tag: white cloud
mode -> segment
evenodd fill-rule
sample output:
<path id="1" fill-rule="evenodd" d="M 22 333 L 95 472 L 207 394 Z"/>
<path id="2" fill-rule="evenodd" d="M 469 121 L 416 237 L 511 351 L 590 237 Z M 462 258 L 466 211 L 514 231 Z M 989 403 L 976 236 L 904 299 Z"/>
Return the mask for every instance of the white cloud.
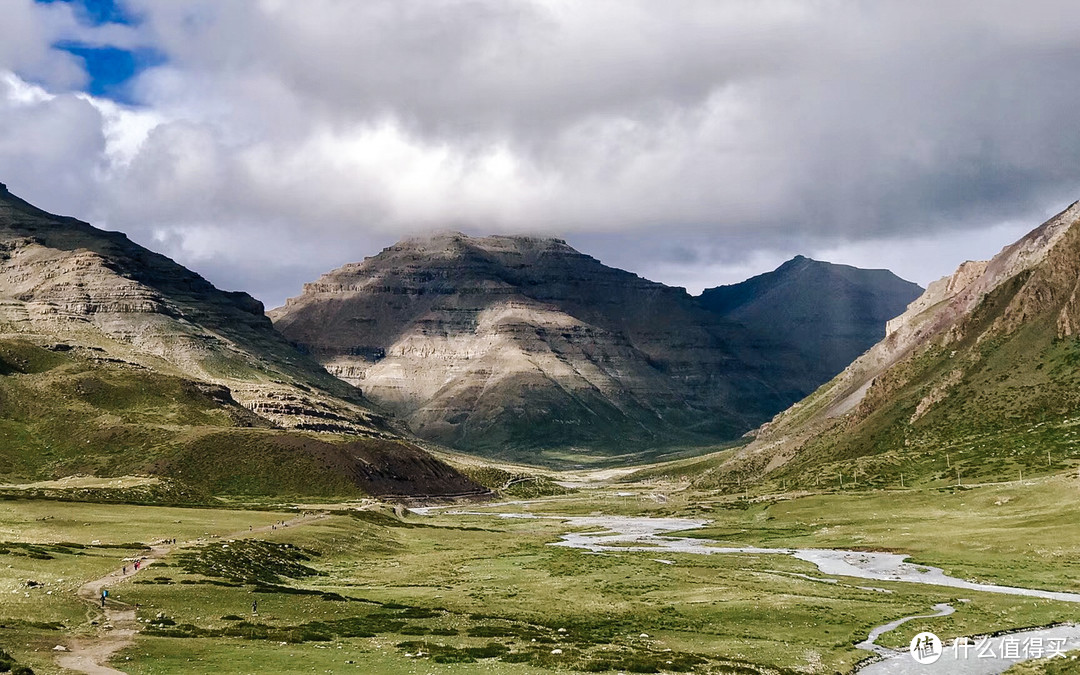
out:
<path id="1" fill-rule="evenodd" d="M 1080 190 L 1080 129 L 1077 125 L 1080 10 L 1074 3 L 1045 0 L 1030 3 L 824 0 L 681 0 L 665 4 L 619 0 L 444 0 L 185 2 L 130 1 L 141 26 L 82 26 L 66 4 L 9 0 L 0 34 L 0 179 L 34 202 L 123 230 L 234 287 L 244 285 L 273 304 L 320 265 L 361 257 L 402 234 L 453 227 L 479 232 L 550 232 L 597 245 L 596 255 L 652 277 L 693 288 L 728 282 L 799 253 L 894 270 L 919 282 L 950 268 L 985 242 L 997 247 Z M 76 59 L 49 46 L 59 39 L 159 49 L 168 59 L 133 82 L 136 107 L 69 93 L 85 79 Z M 258 276 L 247 285 L 236 269 Z"/>

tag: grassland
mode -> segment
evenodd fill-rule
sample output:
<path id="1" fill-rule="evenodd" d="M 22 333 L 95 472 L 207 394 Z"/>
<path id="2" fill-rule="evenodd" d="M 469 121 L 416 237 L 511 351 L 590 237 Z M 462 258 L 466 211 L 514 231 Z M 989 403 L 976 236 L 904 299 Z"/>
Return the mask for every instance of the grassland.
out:
<path id="1" fill-rule="evenodd" d="M 8 500 L 0 504 L 0 571 L 0 648 L 38 673 L 57 672 L 51 648 L 72 638 L 95 636 L 100 615 L 74 597 L 78 586 L 113 569 L 153 540 L 174 537 L 191 543 L 111 590 L 118 601 L 139 605 L 140 634 L 111 662 L 128 673 L 295 672 L 463 673 L 616 672 L 846 672 L 867 655 L 854 647 L 873 626 L 950 601 L 958 608 L 953 616 L 910 622 L 880 641 L 897 647 L 923 628 L 947 637 L 1074 620 L 1076 605 L 912 584 L 839 578 L 824 580 L 815 566 L 786 556 L 662 554 L 629 551 L 598 555 L 548 545 L 572 526 L 557 518 L 512 519 L 462 514 L 397 517 L 392 510 L 341 512 L 301 527 L 280 528 L 229 541 L 212 537 L 286 520 L 291 512 Z M 1072 508 L 1080 487 L 1072 474 L 1020 485 L 774 496 L 753 500 L 659 484 L 615 485 L 500 506 L 494 510 L 567 515 L 592 513 L 700 517 L 711 521 L 706 528 L 685 533 L 731 544 L 902 550 L 962 578 L 1080 592 L 1076 574 L 1080 533 Z"/>
<path id="2" fill-rule="evenodd" d="M 89 622 L 99 620 L 75 594 L 83 583 L 119 567 L 122 559 L 145 553 L 149 543 L 166 538 L 196 539 L 276 522 L 284 517 L 280 513 L 234 510 L 198 509 L 11 499 L 0 502 L 0 625 L 0 646 L 17 660 L 39 672 L 56 672 L 49 649 L 71 637 L 91 635 L 97 629 Z"/>
<path id="3" fill-rule="evenodd" d="M 246 497 L 319 496 L 329 498 L 358 498 L 368 494 L 460 494 L 478 488 L 447 467 L 432 472 L 428 456 L 407 441 L 384 435 L 362 436 L 279 428 L 236 402 L 228 388 L 179 376 L 173 367 L 159 372 L 135 362 L 109 356 L 102 349 L 34 341 L 0 334 L 0 484 L 0 497 L 22 497 L 13 490 L 30 490 L 33 496 L 101 501 L 140 501 L 145 503 L 212 504 L 214 495 L 242 495 Z M 79 474 L 113 478 L 133 474 L 168 477 L 158 485 L 81 487 L 77 484 L 59 485 L 53 481 Z"/>

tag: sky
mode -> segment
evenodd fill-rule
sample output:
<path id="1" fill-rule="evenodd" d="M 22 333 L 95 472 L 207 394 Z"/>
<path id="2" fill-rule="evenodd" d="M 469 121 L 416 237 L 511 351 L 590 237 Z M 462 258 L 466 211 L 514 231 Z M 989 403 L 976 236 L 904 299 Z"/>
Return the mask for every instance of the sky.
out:
<path id="1" fill-rule="evenodd" d="M 403 237 L 452 229 L 474 234 L 539 234 L 559 236 L 602 261 L 693 292 L 770 270 L 796 254 L 864 267 L 887 268 L 924 286 L 966 260 L 986 258 L 1080 197 L 1080 5 L 1070 0 L 588 0 L 51 0 L 0 0 L 0 178 L 13 192 L 43 208 L 116 230 L 181 262 L 227 290 L 245 290 L 274 307 L 326 270 L 373 254 Z"/>

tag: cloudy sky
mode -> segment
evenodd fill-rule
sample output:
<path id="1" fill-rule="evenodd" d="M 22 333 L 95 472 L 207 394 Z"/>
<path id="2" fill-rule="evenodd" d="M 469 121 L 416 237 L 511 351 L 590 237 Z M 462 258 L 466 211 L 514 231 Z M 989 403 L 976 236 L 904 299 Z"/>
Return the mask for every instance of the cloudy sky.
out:
<path id="1" fill-rule="evenodd" d="M 1080 6 L 1074 0 L 640 0 L 53 0 L 0 0 L 0 179 L 15 193 L 49 210 L 82 218 L 170 255 L 225 288 L 248 290 L 272 307 L 327 269 L 374 253 L 405 235 L 453 228 L 472 233 L 554 233 L 607 263 L 695 291 L 773 268 L 796 253 L 868 267 L 887 267 L 923 285 L 967 259 L 987 257 L 1080 196 Z"/>

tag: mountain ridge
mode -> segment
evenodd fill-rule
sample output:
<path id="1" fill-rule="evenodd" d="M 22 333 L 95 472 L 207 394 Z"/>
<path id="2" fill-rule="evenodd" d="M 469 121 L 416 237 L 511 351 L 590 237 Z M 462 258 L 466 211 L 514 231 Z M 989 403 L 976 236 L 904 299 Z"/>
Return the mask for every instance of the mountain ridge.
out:
<path id="1" fill-rule="evenodd" d="M 701 444 L 733 439 L 825 380 L 791 344 L 711 310 L 687 292 L 608 266 L 554 237 L 472 236 L 450 232 L 406 239 L 358 262 L 346 264 L 304 285 L 302 293 L 268 312 L 279 331 L 336 375 L 364 389 L 365 394 L 406 420 L 415 434 L 462 449 L 512 446 L 518 459 L 544 447 L 581 447 L 603 452 L 641 445 Z"/>
<path id="2" fill-rule="evenodd" d="M 329 374 L 278 334 L 258 301 L 245 293 L 220 291 L 201 276 L 115 232 L 105 232 L 77 219 L 50 214 L 11 194 L 0 189 L 0 402 L 0 440 L 5 440 L 8 455 L 0 458 L 0 473 L 29 477 L 52 477 L 70 472 L 167 471 L 169 467 L 189 466 L 189 478 L 210 489 L 304 490 L 305 479 L 314 492 L 332 490 L 395 489 L 409 483 L 409 471 L 415 471 L 413 489 L 462 492 L 477 487 L 445 464 L 435 471 L 428 455 L 399 432 L 394 423 L 364 400 L 359 391 Z M 282 466 L 296 467 L 295 476 L 272 475 Z M 312 432 L 326 433 L 301 442 L 301 435 Z"/>

